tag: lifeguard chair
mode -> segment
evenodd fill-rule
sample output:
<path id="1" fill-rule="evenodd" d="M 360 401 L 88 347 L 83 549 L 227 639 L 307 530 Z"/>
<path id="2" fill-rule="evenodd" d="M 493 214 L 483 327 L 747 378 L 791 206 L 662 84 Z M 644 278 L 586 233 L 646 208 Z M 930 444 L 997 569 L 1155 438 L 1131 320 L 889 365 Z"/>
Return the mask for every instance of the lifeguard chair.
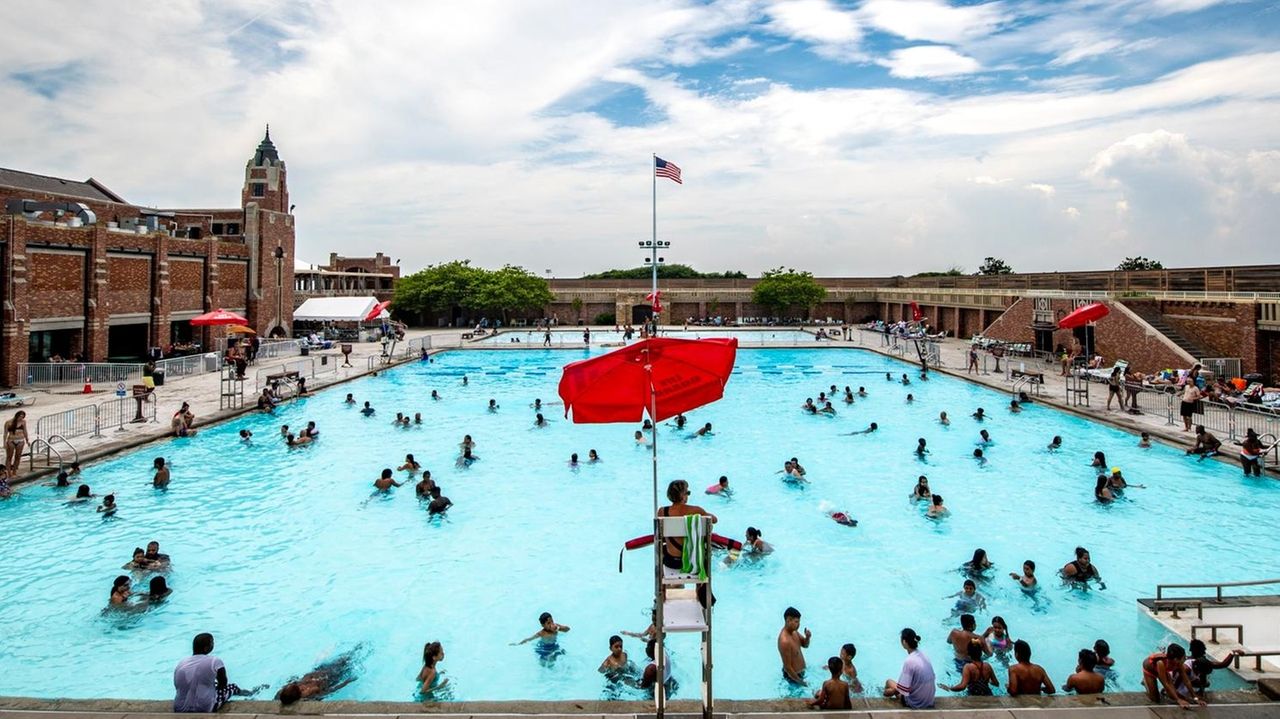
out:
<path id="1" fill-rule="evenodd" d="M 666 705 L 666 687 L 663 677 L 666 670 L 665 639 L 667 633 L 699 632 L 701 636 L 702 677 L 701 682 L 702 718 L 712 718 L 712 609 L 711 605 L 712 543 L 711 517 L 692 515 L 676 517 L 656 517 L 654 538 L 655 556 L 655 619 L 656 643 L 654 660 L 658 670 L 654 688 L 657 719 L 664 717 Z M 662 560 L 668 538 L 682 539 L 685 548 L 683 562 L 688 572 L 668 568 Z M 699 600 L 699 592 L 705 599 L 705 603 Z"/>

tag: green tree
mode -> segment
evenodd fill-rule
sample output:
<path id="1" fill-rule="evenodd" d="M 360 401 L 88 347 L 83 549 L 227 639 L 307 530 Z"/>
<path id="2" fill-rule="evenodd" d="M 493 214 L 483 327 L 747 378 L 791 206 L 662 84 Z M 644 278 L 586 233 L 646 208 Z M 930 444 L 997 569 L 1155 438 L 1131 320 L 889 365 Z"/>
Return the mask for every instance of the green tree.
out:
<path id="1" fill-rule="evenodd" d="M 739 271 L 733 271 L 705 273 L 699 272 L 690 266 L 677 263 L 658 265 L 658 279 L 689 279 L 712 278 L 745 279 L 747 274 Z M 613 269 L 602 272 L 583 275 L 582 279 L 648 279 L 652 277 L 652 270 L 650 265 L 626 269 Z"/>
<path id="2" fill-rule="evenodd" d="M 987 256 L 976 274 L 983 275 L 995 275 L 1014 274 L 1014 269 L 1001 259 Z"/>
<path id="3" fill-rule="evenodd" d="M 964 268 L 957 265 L 953 265 L 945 271 L 930 271 L 913 274 L 911 277 L 921 277 L 919 278 L 929 277 L 962 276 L 966 274 Z"/>
<path id="4" fill-rule="evenodd" d="M 481 270 L 474 278 L 465 298 L 461 301 L 463 306 L 486 314 L 500 316 L 505 323 L 512 312 L 521 313 L 538 310 L 550 304 L 553 298 L 546 281 L 521 267 L 508 265 L 496 271 Z"/>
<path id="5" fill-rule="evenodd" d="M 782 315 L 802 307 L 807 318 L 812 306 L 822 301 L 826 295 L 826 289 L 814 280 L 810 272 L 779 267 L 763 273 L 760 281 L 756 283 L 752 291 L 752 303 L 765 307 L 777 314 Z"/>
<path id="6" fill-rule="evenodd" d="M 1162 263 L 1157 260 L 1148 259 L 1143 256 L 1127 257 L 1116 267 L 1116 271 L 1135 271 L 1158 270 L 1164 269 Z"/>
<path id="7" fill-rule="evenodd" d="M 454 308 L 464 306 L 474 284 L 483 270 L 471 266 L 469 260 L 456 260 L 446 263 L 431 265 L 417 272 L 402 278 L 397 282 L 393 298 L 393 305 L 397 312 L 416 315 L 420 323 L 427 318 L 444 314 L 451 314 Z"/>

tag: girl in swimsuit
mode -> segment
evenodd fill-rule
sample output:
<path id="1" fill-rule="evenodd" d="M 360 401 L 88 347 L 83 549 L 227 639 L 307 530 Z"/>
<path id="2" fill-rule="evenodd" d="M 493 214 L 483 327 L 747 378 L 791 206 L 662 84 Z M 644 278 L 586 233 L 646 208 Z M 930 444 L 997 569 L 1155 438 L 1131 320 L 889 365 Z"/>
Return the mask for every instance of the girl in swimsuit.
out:
<path id="1" fill-rule="evenodd" d="M 445 656 L 442 644 L 436 640 L 425 645 L 423 656 L 424 666 L 416 678 L 420 685 L 419 692 L 421 696 L 426 697 L 435 691 L 444 687 L 448 682 L 448 678 L 441 681 L 436 666 Z"/>
<path id="2" fill-rule="evenodd" d="M 1184 663 L 1186 656 L 1185 651 L 1179 644 L 1170 644 L 1165 651 L 1152 653 L 1142 662 L 1143 683 L 1148 699 L 1154 703 L 1159 703 L 1161 689 L 1183 709 L 1190 709 L 1190 702 L 1178 695 L 1175 685 L 1181 683 L 1185 686 L 1191 686 L 1191 681 Z M 1201 706 L 1205 706 L 1204 700 L 1197 698 L 1196 702 Z"/>
<path id="3" fill-rule="evenodd" d="M 925 500 L 929 500 L 933 496 L 926 476 L 921 475 L 918 479 L 917 485 L 913 489 L 911 497 L 912 501 Z"/>
<path id="4" fill-rule="evenodd" d="M 967 652 L 969 659 L 962 669 L 960 681 L 952 687 L 943 682 L 938 682 L 938 687 L 947 691 L 958 691 L 967 690 L 968 696 L 992 696 L 992 686 L 999 686 L 999 682 L 991 665 L 983 661 L 983 647 L 981 642 L 974 641 L 969 644 Z"/>
<path id="5" fill-rule="evenodd" d="M 974 551 L 974 553 L 970 561 L 964 563 L 961 568 L 961 572 L 966 576 L 972 579 L 980 581 L 986 580 L 985 572 L 993 566 L 988 557 L 985 549 L 979 548 Z"/>
<path id="6" fill-rule="evenodd" d="M 20 409 L 12 419 L 4 424 L 4 437 L 6 457 L 4 471 L 5 476 L 12 478 L 16 477 L 22 454 L 28 441 L 26 418 L 26 412 Z"/>
<path id="7" fill-rule="evenodd" d="M 414 454 L 406 454 L 404 464 L 399 467 L 397 471 L 406 471 L 415 472 L 421 469 L 421 465 L 415 461 Z"/>
<path id="8" fill-rule="evenodd" d="M 1003 618 L 997 615 L 992 617 L 991 626 L 986 629 L 982 636 L 991 648 L 994 655 L 1007 665 L 1008 653 L 1012 646 L 1012 642 L 1007 624 Z"/>

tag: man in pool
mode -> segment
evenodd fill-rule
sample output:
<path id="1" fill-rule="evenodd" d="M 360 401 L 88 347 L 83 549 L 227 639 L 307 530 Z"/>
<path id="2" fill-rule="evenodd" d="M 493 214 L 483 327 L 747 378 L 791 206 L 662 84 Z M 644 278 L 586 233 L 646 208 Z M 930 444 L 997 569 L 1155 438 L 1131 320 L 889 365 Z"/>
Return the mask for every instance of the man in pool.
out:
<path id="1" fill-rule="evenodd" d="M 976 619 L 972 614 L 966 613 L 960 616 L 960 627 L 952 629 L 949 633 L 947 640 L 953 647 L 956 670 L 961 671 L 964 665 L 969 662 L 969 645 L 977 643 L 981 646 L 984 655 L 989 656 L 993 653 L 991 648 L 981 635 L 976 633 Z M 970 583 L 966 582 L 966 591 Z"/>
<path id="2" fill-rule="evenodd" d="M 1064 683 L 1064 691 L 1073 691 L 1080 695 L 1104 693 L 1106 680 L 1103 675 L 1095 671 L 1098 661 L 1097 655 L 1091 649 L 1081 649 L 1078 654 L 1078 662 L 1076 670 Z"/>
<path id="3" fill-rule="evenodd" d="M 878 424 L 872 421 L 867 428 L 863 430 L 846 433 L 842 436 L 860 435 L 872 433 L 878 430 Z"/>
<path id="4" fill-rule="evenodd" d="M 784 612 L 784 625 L 779 634 L 777 641 L 777 646 L 782 662 L 782 673 L 785 680 L 795 686 L 807 686 L 804 678 L 805 662 L 802 649 L 810 646 L 811 632 L 806 628 L 801 635 L 800 629 L 801 613 L 793 607 L 788 607 Z"/>
<path id="5" fill-rule="evenodd" d="M 1047 447 L 1047 449 L 1051 451 L 1055 451 L 1061 448 L 1062 444 L 1062 438 L 1059 436 L 1054 436 L 1051 441 Z"/>
<path id="6" fill-rule="evenodd" d="M 311 699 L 320 700 L 355 681 L 356 655 L 362 648 L 358 646 L 319 665 L 311 671 L 298 678 L 291 680 L 283 686 L 277 695 L 277 699 L 285 706 L 293 704 L 302 699 Z"/>
<path id="7" fill-rule="evenodd" d="M 1100 589 L 1106 590 L 1105 582 L 1101 579 L 1100 574 L 1096 566 L 1092 565 L 1089 551 L 1082 547 L 1076 547 L 1075 552 L 1076 559 L 1068 563 L 1062 568 L 1061 573 L 1064 580 L 1086 587 L 1090 580 L 1097 580 Z"/>
<path id="8" fill-rule="evenodd" d="M 1037 585 L 1037 580 L 1035 576 L 1035 563 L 1031 560 L 1025 560 L 1022 567 L 1023 571 L 1021 575 L 1015 572 L 1010 572 L 1009 576 L 1013 579 L 1019 582 L 1020 588 L 1025 592 L 1033 592 Z"/>
<path id="9" fill-rule="evenodd" d="M 403 483 L 396 482 L 393 477 L 393 471 L 389 468 L 384 468 L 381 473 L 381 476 L 373 483 L 376 490 L 382 492 L 387 492 L 393 487 L 400 487 Z"/>
<path id="10" fill-rule="evenodd" d="M 1221 441 L 1216 438 L 1213 434 L 1207 431 L 1203 425 L 1197 425 L 1195 429 L 1195 443 L 1192 448 L 1187 450 L 1186 454 L 1190 455 L 1195 454 L 1202 460 L 1207 457 L 1217 454 L 1221 446 Z"/>
<path id="11" fill-rule="evenodd" d="M 1031 646 L 1025 641 L 1020 639 L 1014 642 L 1014 653 L 1017 663 L 1009 668 L 1007 688 L 1009 696 L 1032 695 L 1038 695 L 1042 693 L 1051 695 L 1056 693 L 1055 687 L 1042 666 L 1031 662 Z"/>
<path id="12" fill-rule="evenodd" d="M 428 511 L 429 515 L 442 515 L 453 505 L 450 499 L 442 495 L 440 487 L 436 486 L 432 486 L 429 491 L 432 498 L 428 506 Z"/>
<path id="13" fill-rule="evenodd" d="M 367 417 L 371 416 L 375 413 L 375 409 L 371 405 L 370 401 L 365 401 L 362 409 L 360 410 L 361 414 Z"/>
<path id="14" fill-rule="evenodd" d="M 974 419 L 981 422 L 985 420 L 986 416 L 983 407 L 978 407 L 975 412 L 971 415 Z"/>

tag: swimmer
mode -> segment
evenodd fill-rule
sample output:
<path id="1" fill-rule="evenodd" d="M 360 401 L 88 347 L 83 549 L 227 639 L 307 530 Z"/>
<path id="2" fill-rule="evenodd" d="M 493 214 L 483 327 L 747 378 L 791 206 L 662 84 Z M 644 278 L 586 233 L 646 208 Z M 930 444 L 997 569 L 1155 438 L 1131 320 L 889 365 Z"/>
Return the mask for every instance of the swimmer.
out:
<path id="1" fill-rule="evenodd" d="M 289 433 L 286 437 L 286 445 L 290 447 L 298 447 L 310 444 L 311 438 L 304 435 L 300 437 L 295 437 L 295 434 Z"/>
<path id="2" fill-rule="evenodd" d="M 247 429 L 241 429 L 239 432 L 240 441 L 244 444 L 251 444 L 252 432 Z"/>
<path id="3" fill-rule="evenodd" d="M 362 415 L 367 417 L 371 416 L 375 413 L 375 409 L 371 405 L 370 401 L 365 401 L 362 409 L 360 410 Z"/>
<path id="4" fill-rule="evenodd" d="M 1125 479 L 1119 467 L 1111 467 L 1111 475 L 1109 479 L 1109 486 L 1114 491 L 1122 491 L 1127 488 L 1138 488 L 1145 489 L 1147 485 L 1135 484 L 1129 484 Z"/>
<path id="5" fill-rule="evenodd" d="M 466 387 L 469 383 L 469 381 L 467 375 L 463 374 L 461 378 L 461 384 Z"/>
<path id="6" fill-rule="evenodd" d="M 392 422 L 393 426 L 397 426 L 401 425 L 405 418 L 403 412 L 397 412 L 395 417 Z"/>
<path id="7" fill-rule="evenodd" d="M 122 606 L 128 603 L 129 598 L 132 596 L 131 587 L 131 580 L 128 576 L 120 575 L 115 578 L 110 594 L 109 601 L 110 605 L 115 606 Z"/>
<path id="8" fill-rule="evenodd" d="M 1108 477 L 1104 474 L 1097 474 L 1095 489 L 1094 493 L 1096 501 L 1103 504 L 1112 502 L 1116 497 L 1109 487 L 1109 482 Z"/>
<path id="9" fill-rule="evenodd" d="M 692 437 L 714 436 L 714 433 L 712 431 L 712 424 L 708 421 L 703 427 L 696 431 Z"/>
<path id="10" fill-rule="evenodd" d="M 1061 449 L 1062 443 L 1062 438 L 1055 435 L 1047 447 L 1047 449 L 1051 451 L 1055 451 Z"/>
<path id="11" fill-rule="evenodd" d="M 1089 649 L 1081 649 L 1078 653 L 1078 661 L 1076 672 L 1069 676 L 1063 687 L 1065 691 L 1074 691 L 1079 695 L 1098 694 L 1104 692 L 1106 679 L 1095 670 L 1098 662 L 1096 653 Z"/>
<path id="12" fill-rule="evenodd" d="M 474 449 L 477 445 L 470 434 L 464 434 L 464 437 L 458 446 L 460 450 Z"/>
<path id="13" fill-rule="evenodd" d="M 716 484 L 708 486 L 705 491 L 706 494 L 718 494 L 724 496 L 731 496 L 732 492 L 729 487 L 729 481 L 727 476 L 721 476 Z"/>
<path id="14" fill-rule="evenodd" d="M 933 494 L 931 498 L 931 504 L 926 513 L 929 518 L 943 518 L 950 514 L 949 509 L 944 506 L 942 495 L 937 494 Z"/>
<path id="15" fill-rule="evenodd" d="M 843 433 L 842 437 L 843 436 L 859 435 L 872 433 L 878 430 L 878 424 L 872 421 L 866 429 L 847 433 Z"/>
<path id="16" fill-rule="evenodd" d="M 397 468 L 397 471 L 404 471 L 415 472 L 421 470 L 421 465 L 415 461 L 414 455 L 410 453 L 405 455 L 405 459 L 403 464 Z"/>
<path id="17" fill-rule="evenodd" d="M 1096 451 L 1093 456 L 1093 459 L 1090 466 L 1096 468 L 1105 469 L 1108 465 L 1105 454 L 1100 451 Z"/>
<path id="18" fill-rule="evenodd" d="M 746 538 L 745 546 L 749 554 L 762 555 L 771 554 L 775 549 L 769 543 L 762 539 L 762 532 L 754 527 L 748 527 L 745 534 Z"/>
<path id="19" fill-rule="evenodd" d="M 635 666 L 629 659 L 627 654 L 623 649 L 623 641 L 621 637 L 613 634 L 609 639 L 610 652 L 599 666 L 598 672 L 612 679 L 619 678 L 624 675 L 631 675 L 635 673 Z"/>
<path id="20" fill-rule="evenodd" d="M 979 444 L 986 445 L 992 444 L 992 440 L 988 431 L 984 429 L 980 431 L 980 439 Z"/>
<path id="21" fill-rule="evenodd" d="M 851 527 L 858 527 L 858 520 L 854 519 L 846 511 L 832 511 L 827 515 L 835 522 L 841 525 Z"/>
<path id="22" fill-rule="evenodd" d="M 1091 563 L 1091 557 L 1089 551 L 1082 547 L 1076 547 L 1075 552 L 1076 559 L 1066 564 L 1061 570 L 1061 575 L 1065 581 L 1086 585 L 1091 580 L 1097 580 L 1100 589 L 1106 590 L 1105 582 L 1101 578 L 1097 567 Z"/>
<path id="23" fill-rule="evenodd" d="M 383 492 L 387 492 L 393 487 L 400 487 L 404 483 L 396 482 L 393 477 L 393 471 L 389 468 L 383 468 L 381 475 L 373 484 L 376 490 Z"/>
<path id="24" fill-rule="evenodd" d="M 992 563 L 989 559 L 986 550 L 982 548 L 979 548 L 974 551 L 972 558 L 961 565 L 961 572 L 970 578 L 980 581 L 986 580 L 985 572 L 993 567 Z"/>
<path id="25" fill-rule="evenodd" d="M 642 446 L 648 446 L 648 441 L 644 436 L 642 431 L 636 430 L 634 434 L 634 440 L 637 445 Z"/>
<path id="26" fill-rule="evenodd" d="M 1025 592 L 1033 591 L 1036 588 L 1038 581 L 1035 575 L 1036 566 L 1034 561 L 1030 560 L 1025 560 L 1022 566 L 1022 573 L 1012 572 L 1009 575 L 1011 579 L 1018 581 L 1021 589 Z"/>
<path id="27" fill-rule="evenodd" d="M 430 471 L 424 471 L 421 479 L 415 486 L 415 493 L 420 498 L 425 498 L 430 497 L 431 490 L 436 487 L 434 480 L 432 480 Z"/>
<path id="28" fill-rule="evenodd" d="M 354 398 L 352 393 L 347 393 L 344 402 L 344 404 L 348 405 L 352 405 L 356 404 L 356 400 Z"/>
<path id="29" fill-rule="evenodd" d="M 906 373 L 901 374 L 901 384 L 905 386 L 911 384 L 910 380 Z"/>
<path id="30" fill-rule="evenodd" d="M 951 423 L 945 411 L 942 411 L 939 416 L 938 423 L 944 426 L 949 426 Z"/>
<path id="31" fill-rule="evenodd" d="M 572 469 L 576 469 L 580 466 L 578 454 L 573 452 L 568 462 L 568 466 Z"/>
<path id="32" fill-rule="evenodd" d="M 529 406 L 536 411 L 541 411 L 543 406 L 541 398 L 535 398 L 534 402 Z"/>
<path id="33" fill-rule="evenodd" d="M 803 466 L 799 463 L 798 458 L 793 457 L 789 460 L 793 466 L 794 472 L 799 475 L 802 476 L 806 475 L 807 473 Z"/>
<path id="34" fill-rule="evenodd" d="M 1095 671 L 1109 678 L 1114 675 L 1113 667 L 1115 660 L 1110 656 L 1111 652 L 1109 644 L 1105 639 L 1099 639 L 1094 642 L 1093 650 L 1097 658 L 1097 664 Z"/>
<path id="35" fill-rule="evenodd" d="M 103 497 L 101 505 L 95 510 L 99 513 L 102 513 L 105 517 L 114 515 L 118 508 L 118 505 L 116 504 L 114 494 L 108 494 Z"/>
<path id="36" fill-rule="evenodd" d="M 819 412 L 829 416 L 833 416 L 837 413 L 830 401 L 826 401 L 823 407 Z"/>
<path id="37" fill-rule="evenodd" d="M 442 399 L 437 390 L 433 389 L 430 394 L 430 398 L 435 401 L 438 401 Z"/>
<path id="38" fill-rule="evenodd" d="M 978 462 L 980 466 L 985 465 L 987 461 L 981 448 L 975 448 L 973 451 L 973 456 Z"/>
<path id="39" fill-rule="evenodd" d="M 170 472 L 163 457 L 157 457 L 153 462 L 154 475 L 153 478 L 153 488 L 165 489 L 170 482 Z"/>
<path id="40" fill-rule="evenodd" d="M 419 425 L 423 424 L 422 416 L 420 412 L 415 412 L 413 422 L 415 425 Z"/>
<path id="41" fill-rule="evenodd" d="M 1000 615 L 992 616 L 991 625 L 982 633 L 982 638 L 991 649 L 993 654 L 1007 663 L 1007 653 L 1012 646 L 1012 641 L 1006 621 Z"/>
<path id="42" fill-rule="evenodd" d="M 450 499 L 442 495 L 442 489 L 438 486 L 433 486 L 430 490 L 431 501 L 428 507 L 428 511 L 430 515 L 441 515 L 449 509 L 453 505 Z"/>
<path id="43" fill-rule="evenodd" d="M 303 699 L 320 700 L 353 682 L 356 678 L 353 674 L 355 667 L 355 655 L 361 648 L 357 647 L 324 663 L 300 677 L 292 679 L 283 685 L 276 697 L 285 707 Z"/>
<path id="44" fill-rule="evenodd" d="M 487 406 L 488 411 L 492 413 L 497 411 L 500 407 L 496 402 L 496 400 L 491 398 L 488 403 L 488 408 Z"/>
<path id="45" fill-rule="evenodd" d="M 170 560 L 170 555 L 159 552 L 160 546 L 158 541 L 153 540 L 147 543 L 145 558 L 154 565 L 158 565 L 162 566 L 168 564 Z"/>
<path id="46" fill-rule="evenodd" d="M 846 643 L 842 645 L 839 656 L 842 662 L 842 674 L 845 680 L 854 694 L 862 694 L 863 688 L 857 676 L 857 670 L 852 661 L 856 655 L 856 646 L 852 643 Z"/>
<path id="47" fill-rule="evenodd" d="M 96 498 L 96 495 L 92 494 L 91 491 L 90 486 L 86 484 L 80 484 L 77 488 L 76 496 L 67 501 L 66 504 L 79 503 L 91 500 L 92 498 Z"/>
<path id="48" fill-rule="evenodd" d="M 682 430 L 687 422 L 687 418 L 682 414 L 678 414 L 675 418 L 675 427 Z"/>
<path id="49" fill-rule="evenodd" d="M 977 592 L 975 582 L 971 579 L 965 579 L 961 591 L 942 598 L 945 599 L 956 598 L 953 608 L 953 616 L 978 611 L 985 611 L 987 604 L 984 596 Z"/>
<path id="50" fill-rule="evenodd" d="M 463 454 L 456 460 L 456 466 L 460 468 L 468 468 L 476 461 L 480 459 L 478 456 L 473 455 L 472 450 L 468 447 L 463 450 Z"/>
<path id="51" fill-rule="evenodd" d="M 535 415 L 534 426 L 537 427 L 545 427 L 549 425 L 549 423 L 540 412 Z"/>
<path id="52" fill-rule="evenodd" d="M 1150 436 L 1148 432 L 1142 432 L 1137 446 L 1140 448 L 1151 448 L 1151 441 Z"/>
<path id="53" fill-rule="evenodd" d="M 858 396 L 864 398 L 868 396 L 867 392 L 863 386 L 860 386 L 858 390 Z"/>
<path id="54" fill-rule="evenodd" d="M 420 683 L 419 694 L 424 697 L 442 688 L 448 684 L 448 679 L 440 680 L 437 664 L 444 659 L 445 654 L 441 641 L 431 641 L 424 646 L 423 659 L 424 665 L 416 679 Z"/>
<path id="55" fill-rule="evenodd" d="M 846 386 L 844 389 L 843 401 L 847 404 L 853 404 L 855 401 L 854 395 L 850 387 Z"/>
<path id="56" fill-rule="evenodd" d="M 814 403 L 813 398 L 807 398 L 800 408 L 805 412 L 811 414 L 816 414 L 818 410 Z"/>
<path id="57" fill-rule="evenodd" d="M 914 402 L 914 398 L 913 394 L 909 393 L 907 394 L 905 401 L 906 403 L 910 403 Z"/>
<path id="58" fill-rule="evenodd" d="M 287 437 L 289 434 L 289 425 L 285 424 L 286 425 L 281 425 L 280 430 L 280 436 L 282 439 Z"/>
<path id="59" fill-rule="evenodd" d="M 133 551 L 131 561 L 122 566 L 122 569 L 131 570 L 145 570 L 153 568 L 153 563 L 146 559 L 145 552 L 142 547 L 136 547 Z"/>
<path id="60" fill-rule="evenodd" d="M 314 421 L 308 421 L 306 428 L 302 429 L 302 434 L 314 440 L 318 437 L 319 432 Z"/>
<path id="61" fill-rule="evenodd" d="M 601 459 L 595 449 L 590 449 L 588 453 L 588 463 L 597 463 L 601 461 Z"/>
<path id="62" fill-rule="evenodd" d="M 168 597 L 173 591 L 167 584 L 165 576 L 154 576 L 149 580 L 148 591 L 142 601 L 150 603 L 157 603 L 162 601 Z"/>
<path id="63" fill-rule="evenodd" d="M 1010 400 L 1009 411 L 1012 413 L 1021 413 L 1022 409 L 1018 401 L 1016 400 Z"/>
<path id="64" fill-rule="evenodd" d="M 959 615 L 960 627 L 950 630 L 947 640 L 952 646 L 954 654 L 954 662 L 958 672 L 969 662 L 968 652 L 970 645 L 978 645 L 981 655 L 991 656 L 992 651 L 982 636 L 976 633 L 976 621 L 973 614 L 966 612 Z"/>
<path id="65" fill-rule="evenodd" d="M 914 452 L 918 457 L 922 458 L 929 453 L 926 447 L 926 442 L 925 438 L 918 438 L 918 445 Z"/>
<path id="66" fill-rule="evenodd" d="M 974 419 L 981 422 L 985 420 L 986 416 L 983 407 L 978 407 L 976 411 L 971 415 Z"/>
<path id="67" fill-rule="evenodd" d="M 850 697 L 851 686 L 843 680 L 842 675 L 844 665 L 840 657 L 829 657 L 827 666 L 831 674 L 831 679 L 824 681 L 812 700 L 807 704 L 811 708 L 832 711 L 848 710 L 852 708 Z"/>
<path id="68" fill-rule="evenodd" d="M 918 478 L 917 483 L 913 489 L 910 497 L 913 502 L 922 499 L 927 500 L 931 499 L 932 494 L 927 477 L 921 474 Z"/>
<path id="69" fill-rule="evenodd" d="M 893 380 L 892 376 L 890 372 L 886 372 L 885 376 L 886 380 L 892 382 Z"/>
<path id="70" fill-rule="evenodd" d="M 511 647 L 525 644 L 536 639 L 538 643 L 535 647 L 535 653 L 545 662 L 554 660 L 558 655 L 563 653 L 557 642 L 559 634 L 570 631 L 570 627 L 556 623 L 550 612 L 543 612 L 539 617 L 540 629 L 532 635 L 518 642 L 511 642 Z"/>
<path id="71" fill-rule="evenodd" d="M 639 633 L 623 630 L 619 632 L 621 635 L 628 636 L 647 641 L 656 637 L 656 611 L 651 610 L 650 616 L 651 618 L 651 623 L 643 632 Z"/>
<path id="72" fill-rule="evenodd" d="M 653 432 L 654 427 L 650 419 L 647 418 L 643 421 L 642 430 L 646 432 Z"/>

